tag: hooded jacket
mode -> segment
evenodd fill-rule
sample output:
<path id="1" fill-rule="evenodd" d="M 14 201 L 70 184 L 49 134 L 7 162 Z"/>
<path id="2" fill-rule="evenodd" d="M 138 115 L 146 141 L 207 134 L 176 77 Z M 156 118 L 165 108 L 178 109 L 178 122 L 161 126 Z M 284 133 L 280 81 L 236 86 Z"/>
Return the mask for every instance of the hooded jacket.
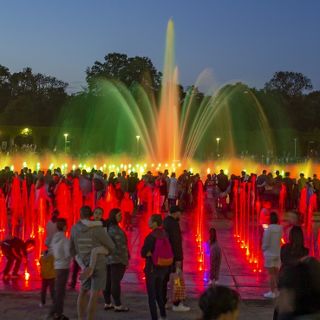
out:
<path id="1" fill-rule="evenodd" d="M 54 258 L 54 268 L 57 269 L 69 269 L 71 257 L 70 252 L 70 240 L 66 238 L 65 233 L 62 231 L 58 231 L 60 232 L 55 233 L 53 237 L 51 242 L 51 246 Z"/>
<path id="2" fill-rule="evenodd" d="M 78 255 L 85 265 L 89 265 L 90 259 L 91 250 L 96 247 L 101 246 L 105 247 L 111 254 L 115 248 L 115 244 L 102 226 L 91 227 L 85 226 L 80 220 L 71 228 L 71 240 L 70 251 L 72 256 Z M 104 269 L 106 265 L 106 255 L 97 255 L 96 269 Z"/>

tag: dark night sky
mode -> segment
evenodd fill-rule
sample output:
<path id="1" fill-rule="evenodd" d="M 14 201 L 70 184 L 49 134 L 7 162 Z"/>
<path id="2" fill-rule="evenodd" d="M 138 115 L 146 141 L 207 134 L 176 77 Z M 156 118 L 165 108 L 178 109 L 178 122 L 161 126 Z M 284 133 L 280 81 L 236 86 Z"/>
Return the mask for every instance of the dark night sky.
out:
<path id="1" fill-rule="evenodd" d="M 150 57 L 158 69 L 162 69 L 165 40 L 166 25 L 170 17 L 174 18 L 176 37 L 176 61 L 179 68 L 180 80 L 183 85 L 192 85 L 204 69 L 211 69 L 213 81 L 219 85 L 228 82 L 243 81 L 252 86 L 260 88 L 270 79 L 275 71 L 284 70 L 301 72 L 310 78 L 316 90 L 320 90 L 320 1 L 316 0 L 303 1 L 299 0 L 219 0 L 163 0 L 159 1 L 143 0 L 66 0 L 45 1 L 41 0 L 13 1 L 0 0 L 0 64 L 7 66 L 13 72 L 29 66 L 36 72 L 48 74 L 70 83 L 69 91 L 78 91 L 85 82 L 85 69 L 97 60 L 102 61 L 105 54 L 112 52 L 126 53 L 130 56 L 138 55 Z"/>

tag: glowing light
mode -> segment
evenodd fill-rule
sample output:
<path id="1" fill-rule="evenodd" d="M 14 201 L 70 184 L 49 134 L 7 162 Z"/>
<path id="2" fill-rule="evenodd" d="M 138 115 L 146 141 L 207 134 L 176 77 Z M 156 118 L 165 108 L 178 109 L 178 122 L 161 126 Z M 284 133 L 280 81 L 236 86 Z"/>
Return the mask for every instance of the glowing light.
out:
<path id="1" fill-rule="evenodd" d="M 25 270 L 24 277 L 27 282 L 30 278 L 30 274 L 26 271 Z"/>
<path id="2" fill-rule="evenodd" d="M 67 139 L 69 134 L 68 133 L 64 133 L 65 140 L 66 139 Z"/>
<path id="3" fill-rule="evenodd" d="M 207 168 L 207 174 L 210 174 L 211 170 L 210 168 Z"/>
<path id="4" fill-rule="evenodd" d="M 27 162 L 24 161 L 22 165 L 23 167 L 27 167 Z"/>
<path id="5" fill-rule="evenodd" d="M 25 128 L 21 130 L 21 134 L 26 136 L 31 134 L 32 133 L 31 129 L 27 128 Z"/>

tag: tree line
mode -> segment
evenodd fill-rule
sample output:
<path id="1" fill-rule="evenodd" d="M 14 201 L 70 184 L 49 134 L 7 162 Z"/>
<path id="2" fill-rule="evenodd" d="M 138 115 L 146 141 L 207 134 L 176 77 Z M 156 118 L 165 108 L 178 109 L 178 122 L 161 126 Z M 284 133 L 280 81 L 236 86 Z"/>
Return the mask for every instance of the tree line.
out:
<path id="1" fill-rule="evenodd" d="M 0 65 L 0 124 L 11 126 L 60 126 L 61 116 L 65 114 L 65 109 L 72 108 L 80 108 L 79 111 L 91 108 L 95 100 L 101 98 L 101 91 L 100 80 L 105 79 L 122 82 L 128 88 L 134 88 L 135 84 L 139 84 L 148 96 L 157 101 L 160 95 L 162 74 L 156 68 L 149 57 L 129 57 L 125 54 L 111 53 L 106 55 L 102 61 L 95 61 L 86 71 L 87 87 L 77 94 L 68 94 L 67 89 L 69 84 L 54 77 L 34 72 L 28 67 L 19 72 L 11 73 L 7 67 Z M 320 129 L 320 91 L 312 91 L 313 87 L 310 79 L 299 72 L 277 71 L 262 89 L 250 88 L 243 83 L 237 85 L 247 87 L 255 96 L 267 117 L 271 128 L 275 130 L 289 128 L 301 133 L 318 133 Z M 178 85 L 181 105 L 185 99 L 188 88 Z M 200 105 L 201 101 L 206 95 L 193 87 Z M 237 104 L 237 99 L 232 99 L 232 103 Z M 82 112 L 77 113 L 81 119 Z M 81 126 L 81 120 L 78 120 L 79 126 Z"/>

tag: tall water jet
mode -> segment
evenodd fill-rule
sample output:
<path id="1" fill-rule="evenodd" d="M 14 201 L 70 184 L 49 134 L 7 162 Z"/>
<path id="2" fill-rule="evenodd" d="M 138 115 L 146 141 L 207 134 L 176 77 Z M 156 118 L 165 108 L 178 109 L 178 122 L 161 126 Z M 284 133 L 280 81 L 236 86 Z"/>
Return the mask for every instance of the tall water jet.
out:
<path id="1" fill-rule="evenodd" d="M 158 118 L 157 145 L 157 153 L 158 159 L 166 161 L 180 159 L 179 135 L 178 120 L 179 116 L 178 107 L 179 102 L 178 95 L 178 76 L 177 67 L 175 66 L 174 51 L 174 24 L 171 18 L 168 23 L 167 30 L 165 55 L 161 93 L 161 98 Z"/>

